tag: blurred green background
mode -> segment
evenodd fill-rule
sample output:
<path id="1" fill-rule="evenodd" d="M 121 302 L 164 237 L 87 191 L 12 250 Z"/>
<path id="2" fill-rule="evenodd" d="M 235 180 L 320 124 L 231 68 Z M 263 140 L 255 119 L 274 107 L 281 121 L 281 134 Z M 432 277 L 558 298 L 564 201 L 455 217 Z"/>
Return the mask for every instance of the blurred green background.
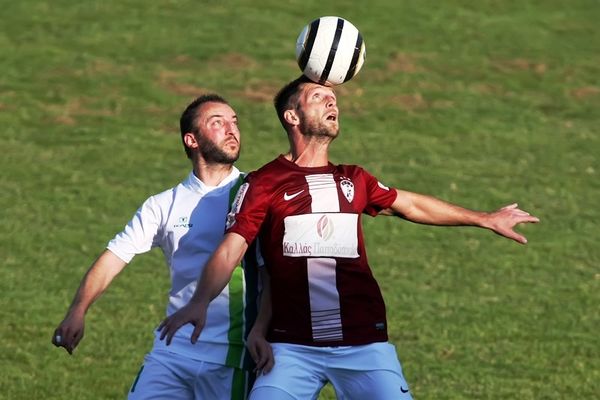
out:
<path id="1" fill-rule="evenodd" d="M 343 132 L 331 148 L 332 162 L 360 164 L 389 186 L 430 194 L 475 209 L 492 210 L 515 201 L 543 222 L 518 229 L 530 239 L 525 247 L 477 229 L 424 227 L 391 218 L 364 218 L 369 259 L 386 299 L 391 335 L 415 399 L 594 399 L 600 392 L 600 252 L 596 243 L 600 230 L 599 135 L 600 111 L 600 4 L 597 0 L 451 1 L 372 0 L 368 2 L 322 1 L 59 1 L 0 1 L 0 219 L 0 274 L 1 399 L 123 399 L 152 343 L 152 331 L 164 315 L 169 278 L 160 250 L 136 258 L 88 313 L 85 337 L 72 358 L 49 342 L 88 266 L 147 197 L 177 184 L 191 169 L 180 142 L 177 119 L 188 103 L 204 91 L 217 92 L 228 98 L 238 112 L 244 141 L 239 167 L 249 172 L 287 150 L 288 143 L 270 102 L 277 89 L 300 73 L 293 57 L 296 37 L 305 24 L 322 15 L 337 15 L 352 21 L 364 35 L 368 60 L 354 80 L 337 88 Z M 319 398 L 334 399 L 331 386 Z"/>

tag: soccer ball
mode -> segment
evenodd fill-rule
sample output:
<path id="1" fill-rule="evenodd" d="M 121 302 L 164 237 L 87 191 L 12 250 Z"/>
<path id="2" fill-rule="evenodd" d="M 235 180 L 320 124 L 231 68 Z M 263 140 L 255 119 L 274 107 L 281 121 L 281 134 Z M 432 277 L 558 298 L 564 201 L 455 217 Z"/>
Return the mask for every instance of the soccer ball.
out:
<path id="1" fill-rule="evenodd" d="M 296 60 L 304 75 L 314 82 L 329 86 L 339 85 L 352 79 L 360 70 L 366 57 L 366 47 L 360 32 L 352 23 L 342 18 L 334 16 L 324 16 L 313 21 L 302 30 L 296 42 Z"/>

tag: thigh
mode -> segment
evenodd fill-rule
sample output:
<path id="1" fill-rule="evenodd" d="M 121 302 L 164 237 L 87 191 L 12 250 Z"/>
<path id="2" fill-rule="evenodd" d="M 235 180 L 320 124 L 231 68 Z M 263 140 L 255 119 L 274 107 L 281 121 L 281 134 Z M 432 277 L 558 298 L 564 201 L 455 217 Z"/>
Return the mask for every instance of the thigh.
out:
<path id="1" fill-rule="evenodd" d="M 257 377 L 251 392 L 250 400 L 284 400 L 291 399 L 308 400 L 317 399 L 319 393 L 327 381 L 323 372 L 321 356 L 316 357 L 305 349 L 291 345 L 273 344 L 275 363 L 274 367 L 268 374 L 264 374 Z"/>
<path id="2" fill-rule="evenodd" d="M 194 388 L 195 400 L 244 400 L 247 398 L 251 382 L 250 372 L 217 364 L 208 362 L 200 362 L 195 372 Z"/>
<path id="3" fill-rule="evenodd" d="M 361 400 L 365 399 L 374 400 L 408 400 L 412 399 L 407 383 L 402 374 L 395 371 L 383 370 L 357 371 L 355 370 L 344 370 L 333 373 L 332 381 L 338 400 Z"/>
<path id="4" fill-rule="evenodd" d="M 298 400 L 299 398 L 293 396 L 284 390 L 276 387 L 268 386 L 260 386 L 262 387 L 257 387 L 252 390 L 250 400 Z"/>
<path id="5" fill-rule="evenodd" d="M 166 363 L 154 354 L 150 353 L 145 357 L 145 361 L 133 383 L 128 395 L 128 400 L 144 400 L 163 399 L 192 400 L 194 396 L 189 379 L 185 374 L 185 372 L 180 370 L 177 365 L 172 365 Z"/>
<path id="6" fill-rule="evenodd" d="M 366 399 L 373 400 L 406 400 L 411 399 L 408 385 L 404 377 L 400 363 L 394 346 L 383 341 L 362 346 L 353 346 L 332 351 L 334 355 L 327 371 L 327 376 L 331 382 L 340 400 Z"/>

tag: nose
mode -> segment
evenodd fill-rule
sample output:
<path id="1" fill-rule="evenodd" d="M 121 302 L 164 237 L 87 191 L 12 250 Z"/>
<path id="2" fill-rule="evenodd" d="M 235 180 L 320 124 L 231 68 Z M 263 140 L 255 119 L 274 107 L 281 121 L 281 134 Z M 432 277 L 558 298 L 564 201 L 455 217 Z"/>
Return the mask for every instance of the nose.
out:
<path id="1" fill-rule="evenodd" d="M 227 121 L 226 130 L 228 135 L 234 135 L 238 133 L 239 133 L 239 129 L 237 123 L 238 122 L 230 121 L 228 123 Z"/>
<path id="2" fill-rule="evenodd" d="M 336 105 L 336 98 L 332 96 L 328 96 L 326 105 L 328 108 L 337 106 Z"/>

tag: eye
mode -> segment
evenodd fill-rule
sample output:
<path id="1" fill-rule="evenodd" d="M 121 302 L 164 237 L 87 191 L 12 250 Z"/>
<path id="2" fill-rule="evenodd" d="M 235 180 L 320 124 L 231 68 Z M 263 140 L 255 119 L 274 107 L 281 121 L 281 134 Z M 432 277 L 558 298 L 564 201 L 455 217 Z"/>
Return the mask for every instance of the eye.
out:
<path id="1" fill-rule="evenodd" d="M 211 124 L 212 127 L 218 128 L 223 126 L 223 121 L 219 119 L 215 119 L 217 120 L 213 120 L 213 122 Z"/>

